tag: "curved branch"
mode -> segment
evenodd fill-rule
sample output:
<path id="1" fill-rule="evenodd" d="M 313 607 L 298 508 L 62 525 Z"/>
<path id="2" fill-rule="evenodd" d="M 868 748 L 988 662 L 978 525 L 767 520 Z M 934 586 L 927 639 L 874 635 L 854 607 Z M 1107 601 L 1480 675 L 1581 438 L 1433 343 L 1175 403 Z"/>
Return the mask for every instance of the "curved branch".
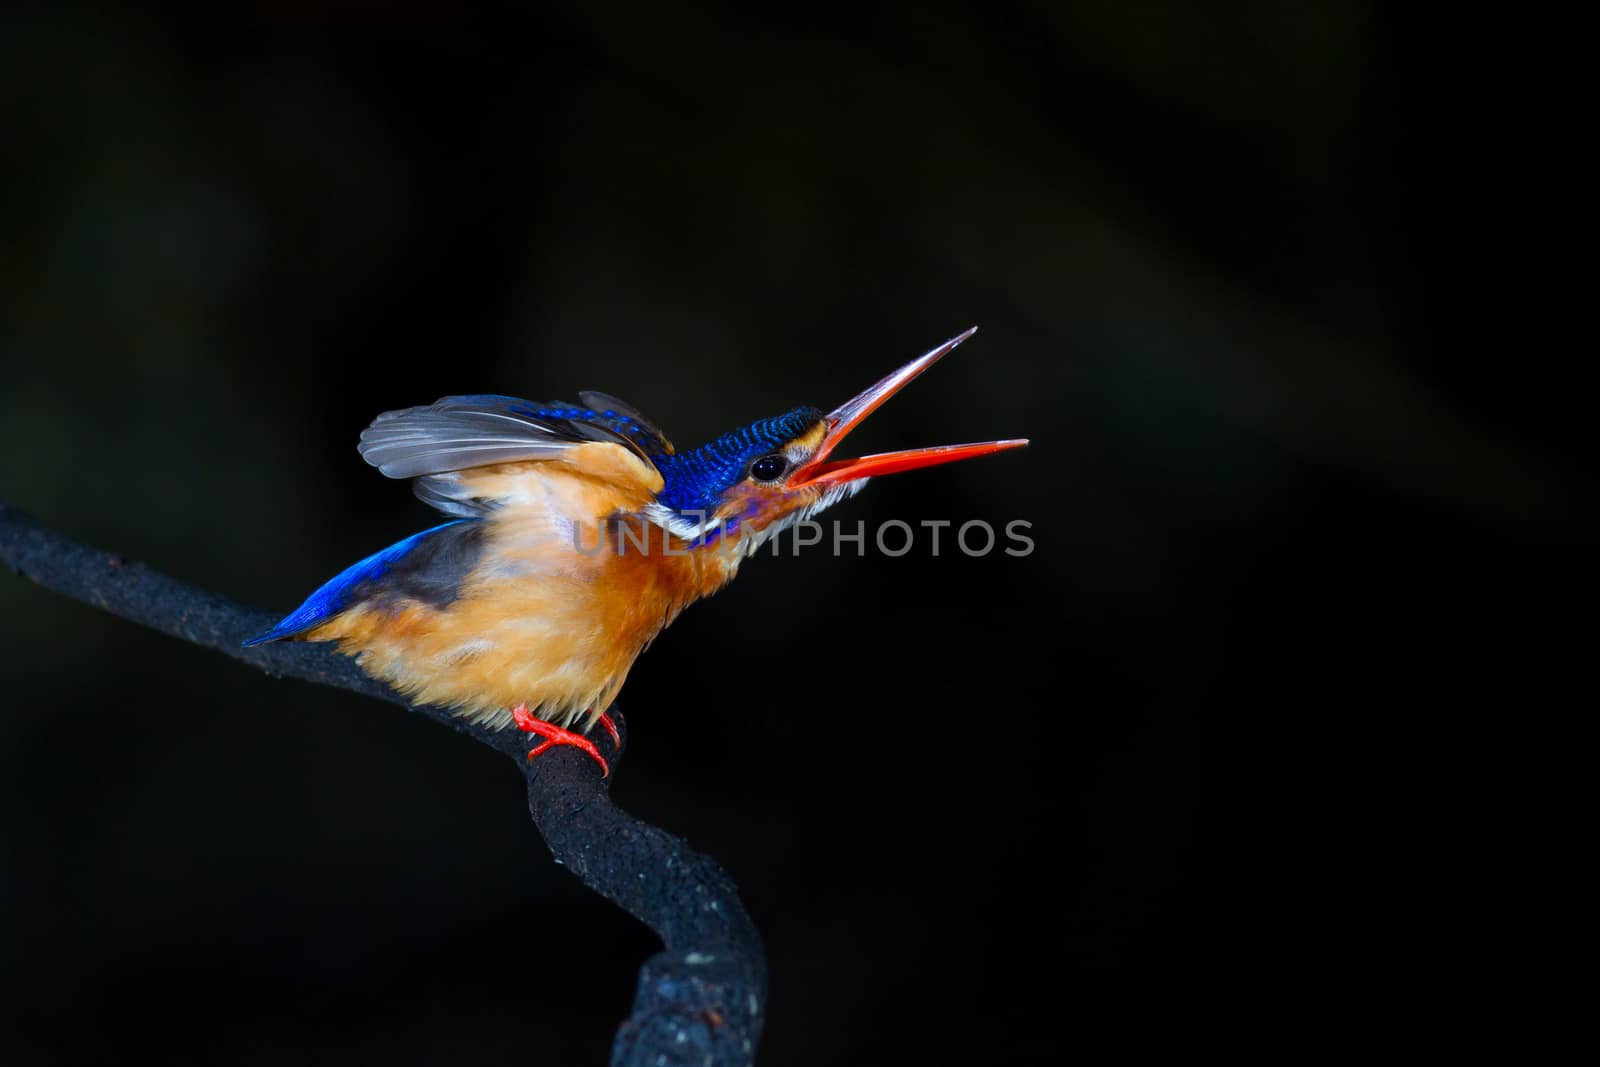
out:
<path id="1" fill-rule="evenodd" d="M 0 501 L 0 562 L 43 586 L 132 621 L 252 665 L 275 677 L 298 678 L 397 703 L 512 757 L 527 779 L 529 812 L 555 858 L 587 885 L 648 925 L 666 946 L 642 966 L 633 1011 L 615 1036 L 612 1065 L 750 1064 L 764 1018 L 766 975 L 764 948 L 731 880 L 714 861 L 689 849 L 683 841 L 616 808 L 589 758 L 566 746 L 527 760 L 528 741 L 521 732 L 477 727 L 437 707 L 413 705 L 383 684 L 364 675 L 351 660 L 320 644 L 282 643 L 245 649 L 240 642 L 271 627 L 278 618 L 161 574 L 141 564 L 83 546 Z M 615 773 L 626 739 L 626 723 L 612 708 L 624 744 L 606 754 Z M 608 750 L 608 736 L 596 741 Z"/>

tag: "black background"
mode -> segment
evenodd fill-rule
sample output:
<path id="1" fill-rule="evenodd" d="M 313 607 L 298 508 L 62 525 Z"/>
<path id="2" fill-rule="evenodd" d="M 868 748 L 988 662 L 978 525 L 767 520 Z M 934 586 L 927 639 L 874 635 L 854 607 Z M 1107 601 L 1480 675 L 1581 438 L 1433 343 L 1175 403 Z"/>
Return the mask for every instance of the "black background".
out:
<path id="1" fill-rule="evenodd" d="M 250 602 L 285 611 L 344 565 L 435 520 L 356 457 L 354 437 L 375 413 L 455 392 L 498 391 L 554 400 L 594 387 L 631 399 L 684 446 L 802 402 L 828 407 L 968 324 L 978 337 L 882 411 L 852 443 L 862 450 L 1028 435 L 1027 452 L 879 482 L 826 519 L 1032 522 L 1033 555 L 970 558 L 922 537 L 908 556 L 762 558 L 661 637 L 623 691 L 634 744 L 613 795 L 727 866 L 769 943 L 773 980 L 764 1064 L 1046 1062 L 1098 1045 L 1232 1048 L 1285 1027 L 1317 1044 L 1391 1010 L 1434 912 L 1412 882 L 1458 817 L 1423 778 L 1506 656 L 1485 615 L 1530 584 L 1565 531 L 1577 480 L 1557 448 L 1573 399 L 1519 394 L 1519 352 L 1479 362 L 1476 312 L 1440 269 L 1497 224 L 1492 209 L 1457 216 L 1444 194 L 1495 150 L 1493 67 L 1462 59 L 1447 25 L 1408 26 L 1364 5 L 1066 6 L 684 13 L 605 5 L 540 20 L 494 20 L 422 5 L 261 5 L 223 18 L 80 11 L 8 16 L 0 47 L 5 133 L 0 494 L 73 535 Z M 0 936 L 8 988 L 4 1043 L 26 1060 L 145 1053 L 191 1059 L 601 1062 L 652 938 L 549 861 L 503 759 L 390 706 L 268 678 L 13 581 L 0 582 L 0 665 L 8 706 L 0 743 Z"/>

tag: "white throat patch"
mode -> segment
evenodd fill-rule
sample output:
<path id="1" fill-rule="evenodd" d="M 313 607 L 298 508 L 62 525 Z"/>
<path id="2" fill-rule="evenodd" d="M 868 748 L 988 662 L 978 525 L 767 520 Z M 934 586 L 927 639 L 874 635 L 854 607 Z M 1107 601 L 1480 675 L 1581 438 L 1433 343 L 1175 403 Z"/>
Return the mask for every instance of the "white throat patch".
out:
<path id="1" fill-rule="evenodd" d="M 811 518 L 839 501 L 852 497 L 866 485 L 869 479 L 862 478 L 830 486 L 813 502 L 786 515 L 761 530 L 751 533 L 741 530 L 734 533 L 739 554 L 748 556 L 776 536 L 797 523 Z M 682 512 L 653 501 L 641 510 L 643 517 L 672 535 L 692 544 L 716 532 L 723 526 L 724 520 L 710 519 L 702 512 Z"/>

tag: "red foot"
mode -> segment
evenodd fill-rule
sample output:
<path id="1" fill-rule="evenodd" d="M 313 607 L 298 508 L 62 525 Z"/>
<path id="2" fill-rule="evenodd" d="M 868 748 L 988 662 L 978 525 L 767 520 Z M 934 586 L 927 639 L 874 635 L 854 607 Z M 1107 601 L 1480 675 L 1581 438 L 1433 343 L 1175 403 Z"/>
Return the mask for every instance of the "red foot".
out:
<path id="1" fill-rule="evenodd" d="M 605 729 L 612 739 L 614 746 L 620 748 L 621 744 L 621 738 L 617 727 L 608 713 L 603 713 L 598 720 L 599 724 Z"/>
<path id="2" fill-rule="evenodd" d="M 511 709 L 514 723 L 520 730 L 536 734 L 547 739 L 529 752 L 528 758 L 533 759 L 553 747 L 560 745 L 570 745 L 586 753 L 600 765 L 603 778 L 609 776 L 609 765 L 592 741 L 582 736 L 535 717 L 524 704 Z"/>

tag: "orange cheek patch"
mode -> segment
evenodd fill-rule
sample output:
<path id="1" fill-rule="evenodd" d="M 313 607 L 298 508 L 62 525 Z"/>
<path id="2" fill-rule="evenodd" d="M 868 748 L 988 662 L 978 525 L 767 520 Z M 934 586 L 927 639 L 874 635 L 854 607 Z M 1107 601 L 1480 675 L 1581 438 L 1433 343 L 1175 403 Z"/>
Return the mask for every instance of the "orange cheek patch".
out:
<path id="1" fill-rule="evenodd" d="M 792 446 L 798 446 L 808 453 L 814 451 L 816 447 L 820 445 L 826 433 L 827 427 L 826 422 L 818 422 L 814 428 L 795 440 Z"/>
<path id="2" fill-rule="evenodd" d="M 728 524 L 731 532 L 736 521 L 739 534 L 758 532 L 791 512 L 812 502 L 818 494 L 808 489 L 790 490 L 776 486 L 771 487 L 747 483 L 734 487 L 723 507 L 719 508 L 712 519 L 724 519 Z"/>

